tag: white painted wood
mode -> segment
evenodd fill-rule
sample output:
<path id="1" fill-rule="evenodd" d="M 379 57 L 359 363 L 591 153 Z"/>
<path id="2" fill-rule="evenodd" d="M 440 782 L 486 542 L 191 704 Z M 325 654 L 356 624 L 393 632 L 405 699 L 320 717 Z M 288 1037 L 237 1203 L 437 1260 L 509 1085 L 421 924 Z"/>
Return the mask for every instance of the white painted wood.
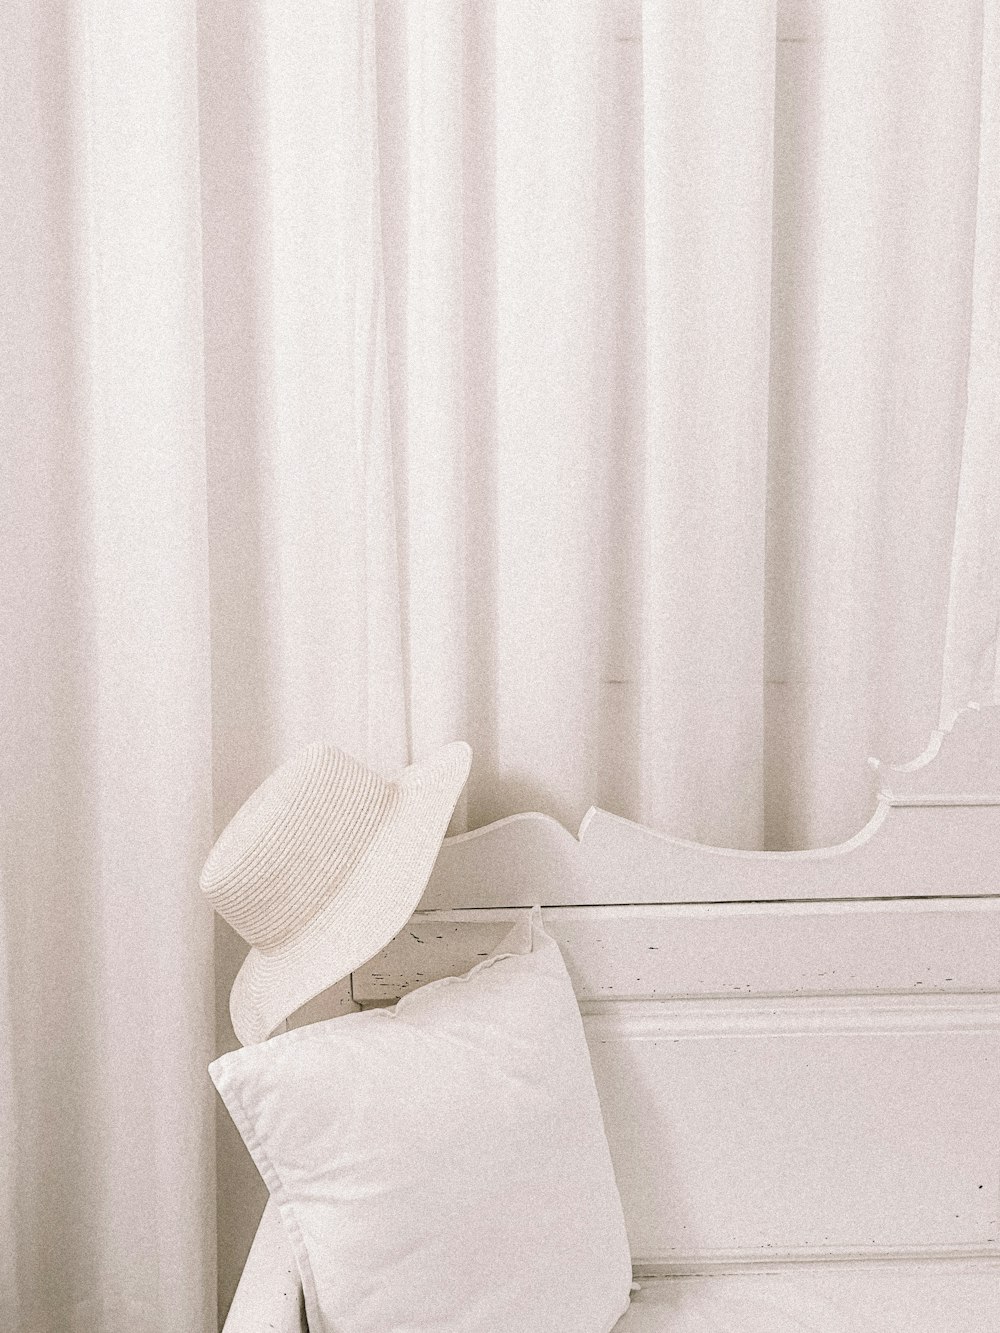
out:
<path id="1" fill-rule="evenodd" d="M 686 1277 L 643 1282 L 626 1316 L 616 1325 L 614 1333 L 760 1333 L 991 1333 L 1000 1328 L 1000 1265 L 916 1261 L 905 1265 L 871 1264 L 802 1265 L 770 1268 L 760 1265 L 753 1273 Z"/>
<path id="2" fill-rule="evenodd" d="M 1000 892 L 1000 708 L 985 708 L 962 713 L 949 733 L 936 732 L 920 758 L 898 769 L 877 764 L 883 789 L 869 822 L 848 842 L 813 851 L 761 852 L 713 848 L 660 833 L 592 807 L 575 837 L 552 819 L 536 813 L 514 815 L 474 831 L 446 839 L 421 904 L 422 911 L 467 907 L 741 901 L 991 895 Z"/>
<path id="3" fill-rule="evenodd" d="M 581 1003 L 637 1266 L 680 1273 L 773 1258 L 991 1254 L 1000 1234 L 1000 1137 L 995 1134 L 1000 1095 L 1000 904 L 995 899 L 945 901 L 551 909 L 542 915 L 564 952 Z M 417 916 L 383 954 L 354 976 L 355 999 L 385 1003 L 437 976 L 465 971 L 509 930 L 510 914 L 468 912 Z"/>
<path id="4" fill-rule="evenodd" d="M 871 761 L 878 774 L 880 790 L 891 800 L 897 802 L 936 802 L 956 804 L 973 801 L 994 804 L 1000 803 L 1000 708 L 992 706 L 984 708 L 974 704 L 959 714 L 949 731 L 934 730 L 924 751 L 911 762 L 898 766 L 883 765 L 877 760 Z"/>
<path id="5" fill-rule="evenodd" d="M 579 997 L 620 999 L 865 993 L 1000 992 L 1000 900 L 974 898 L 949 900 L 783 903 L 545 909 L 542 919 L 561 947 Z M 391 1001 L 428 981 L 466 971 L 500 942 L 516 912 L 470 910 L 417 914 L 382 952 L 353 974 L 354 1000 L 364 1003 Z"/>
<path id="6" fill-rule="evenodd" d="M 446 841 L 420 906 L 423 911 L 469 906 L 490 907 L 572 904 L 753 901 L 851 898 L 994 895 L 1000 892 L 1000 805 L 899 806 L 881 798 L 869 823 L 852 840 L 834 847 L 802 852 L 760 852 L 711 848 L 658 833 L 601 810 L 590 811 L 576 838 L 555 821 L 541 814 L 520 814 Z"/>
<path id="7" fill-rule="evenodd" d="M 702 1271 L 764 1260 L 986 1256 L 996 1253 L 1000 1229 L 1000 1137 L 995 1133 L 1000 1095 L 1000 1005 L 996 997 L 943 996 L 751 1001 L 697 1001 L 607 1005 L 584 1020 L 637 1270 L 662 1273 Z"/>
<path id="8" fill-rule="evenodd" d="M 806 852 L 758 853 L 709 848 L 663 835 L 594 809 L 576 838 L 541 814 L 520 815 L 446 841 L 420 911 L 390 945 L 343 988 L 296 1018 L 306 1022 L 358 1004 L 388 1003 L 418 984 L 464 971 L 498 944 L 516 909 L 541 903 L 579 994 L 638 1271 L 653 1274 L 620 1326 L 621 1333 L 784 1333 L 785 1329 L 854 1333 L 985 1333 L 1000 1326 L 1000 1135 L 1000 709 L 969 709 L 907 766 L 877 766 L 881 794 L 869 823 L 844 845 Z M 269 1326 L 249 1312 L 247 1294 L 287 1280 L 287 1247 L 262 1224 L 233 1333 Z"/>

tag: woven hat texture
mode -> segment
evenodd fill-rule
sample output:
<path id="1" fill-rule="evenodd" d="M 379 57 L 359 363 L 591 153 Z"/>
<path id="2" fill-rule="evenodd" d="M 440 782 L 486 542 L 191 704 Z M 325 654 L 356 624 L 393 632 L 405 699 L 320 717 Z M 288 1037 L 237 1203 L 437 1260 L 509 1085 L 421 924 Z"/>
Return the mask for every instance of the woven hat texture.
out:
<path id="1" fill-rule="evenodd" d="M 230 1009 L 235 1033 L 244 1046 L 264 1040 L 296 1009 L 373 957 L 401 929 L 419 903 L 471 765 L 471 749 L 463 742 L 454 742 L 387 781 L 335 745 L 308 745 L 277 769 L 250 795 L 216 841 L 201 872 L 200 886 L 208 901 L 251 947 L 231 990 Z"/>

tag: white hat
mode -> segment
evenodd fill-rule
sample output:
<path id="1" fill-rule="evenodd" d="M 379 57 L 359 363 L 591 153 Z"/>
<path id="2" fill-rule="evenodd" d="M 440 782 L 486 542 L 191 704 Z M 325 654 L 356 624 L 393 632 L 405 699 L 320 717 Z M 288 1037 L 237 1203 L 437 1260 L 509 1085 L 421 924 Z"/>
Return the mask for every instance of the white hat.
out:
<path id="1" fill-rule="evenodd" d="M 402 928 L 419 903 L 470 767 L 471 749 L 465 742 L 454 742 L 387 782 L 337 747 L 313 743 L 274 771 L 249 797 L 219 836 L 201 872 L 200 887 L 215 909 L 252 946 L 234 982 L 229 1003 L 235 1033 L 244 1046 L 261 1041 L 300 1006 L 369 960 Z"/>

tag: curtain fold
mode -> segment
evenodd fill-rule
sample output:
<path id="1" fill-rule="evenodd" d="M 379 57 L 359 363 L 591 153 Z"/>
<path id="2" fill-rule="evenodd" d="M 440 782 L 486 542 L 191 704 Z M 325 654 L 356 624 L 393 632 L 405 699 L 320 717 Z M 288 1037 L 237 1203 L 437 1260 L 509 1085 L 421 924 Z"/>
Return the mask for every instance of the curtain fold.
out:
<path id="1" fill-rule="evenodd" d="M 642 28 L 647 367 L 643 499 L 639 814 L 644 822 L 659 824 L 666 810 L 685 833 L 704 842 L 759 846 L 762 820 L 764 569 L 767 479 L 776 13 L 773 0 L 704 0 L 678 11 L 654 2 L 644 5 Z"/>
<path id="2" fill-rule="evenodd" d="M 970 703 L 1000 703 L 1000 472 L 1000 305 L 1000 112 L 1000 9 L 995 5 L 984 6 L 981 51 L 976 220 L 962 456 L 951 566 L 940 719 L 941 728 L 950 728 L 958 712 Z"/>
<path id="3" fill-rule="evenodd" d="M 20 1333 L 190 1330 L 209 1327 L 216 1309 L 213 1106 L 203 1071 L 214 1050 L 211 914 L 191 891 L 211 838 L 211 733 L 195 15 L 193 2 L 103 0 L 69 6 L 16 5 L 4 15 L 4 103 L 14 118 L 3 129 L 4 511 L 4 674 L 2 878 L 3 975 L 0 984 L 0 1065 L 5 1115 L 0 1136 L 4 1268 L 0 1325 Z"/>
<path id="4" fill-rule="evenodd" d="M 427 753 L 441 733 L 463 735 L 467 725 L 467 592 L 465 361 L 463 162 L 464 148 L 463 72 L 466 19 L 461 6 L 440 1 L 406 9 L 376 8 L 378 68 L 377 92 L 382 214 L 382 254 L 390 311 L 387 333 L 389 400 L 393 439 L 408 747 L 411 753 Z"/>
<path id="5" fill-rule="evenodd" d="M 265 665 L 274 684 L 272 727 L 285 747 L 326 731 L 341 736 L 345 747 L 388 770 L 406 761 L 394 499 L 388 412 L 385 304 L 382 268 L 373 17 L 364 3 L 331 5 L 314 1 L 291 8 L 267 4 L 258 10 L 260 150 L 267 168 L 261 196 L 257 255 L 266 275 L 260 296 L 258 476 L 256 480 L 264 535 L 262 598 L 271 656 Z M 217 527 L 222 544 L 228 540 L 224 513 Z M 214 111 L 219 109 L 214 88 L 206 87 Z"/>
<path id="6" fill-rule="evenodd" d="M 204 1329 L 214 1324 L 217 1161 L 219 1303 L 227 1307 L 264 1193 L 227 1118 L 214 1125 L 207 1061 L 234 1043 L 226 999 L 245 947 L 200 903 L 196 876 L 213 838 L 257 783 L 301 743 L 328 739 L 388 773 L 456 737 L 473 744 L 473 774 L 452 831 L 532 808 L 575 828 L 591 803 L 678 835 L 739 847 L 814 846 L 850 837 L 873 808 L 868 754 L 905 762 L 966 703 L 998 701 L 1000 319 L 1000 40 L 996 5 L 857 0 L 535 1 L 271 0 L 10 0 L 1 25 L 0 272 L 4 708 L 0 960 L 0 1228 L 0 1323 L 18 1332 Z"/>
<path id="7" fill-rule="evenodd" d="M 957 478 L 963 448 L 962 419 L 973 254 L 980 83 L 981 0 L 961 0 L 947 7 L 852 3 L 785 6 L 779 22 L 768 525 L 765 775 L 765 843 L 780 846 L 813 845 L 849 835 L 871 810 L 872 794 L 859 770 L 863 751 L 897 763 L 919 754 L 937 721 Z"/>
<path id="8" fill-rule="evenodd" d="M 205 268 L 205 347 L 215 832 L 219 832 L 252 789 L 295 748 L 319 738 L 334 742 L 378 769 L 394 773 L 409 760 L 396 488 L 390 420 L 388 337 L 383 256 L 374 5 L 313 0 L 290 7 L 220 0 L 200 5 L 200 126 Z M 238 1132 L 218 1106 L 220 1301 L 226 1307 L 264 1199 L 263 1184 L 248 1172 Z M 246 946 L 221 920 L 216 927 L 219 1047 L 234 1046 L 226 999 Z"/>

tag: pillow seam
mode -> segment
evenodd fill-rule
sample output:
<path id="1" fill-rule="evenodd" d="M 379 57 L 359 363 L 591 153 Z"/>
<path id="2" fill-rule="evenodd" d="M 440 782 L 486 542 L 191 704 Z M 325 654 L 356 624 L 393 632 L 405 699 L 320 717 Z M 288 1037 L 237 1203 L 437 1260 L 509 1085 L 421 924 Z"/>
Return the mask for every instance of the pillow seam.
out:
<path id="1" fill-rule="evenodd" d="M 307 1301 L 307 1313 L 319 1317 L 319 1305 L 315 1277 L 305 1240 L 288 1191 L 249 1114 L 244 1100 L 242 1087 L 234 1087 L 233 1092 L 243 1125 L 241 1129 L 248 1149 L 281 1213 L 298 1266 L 304 1294 Z"/>

